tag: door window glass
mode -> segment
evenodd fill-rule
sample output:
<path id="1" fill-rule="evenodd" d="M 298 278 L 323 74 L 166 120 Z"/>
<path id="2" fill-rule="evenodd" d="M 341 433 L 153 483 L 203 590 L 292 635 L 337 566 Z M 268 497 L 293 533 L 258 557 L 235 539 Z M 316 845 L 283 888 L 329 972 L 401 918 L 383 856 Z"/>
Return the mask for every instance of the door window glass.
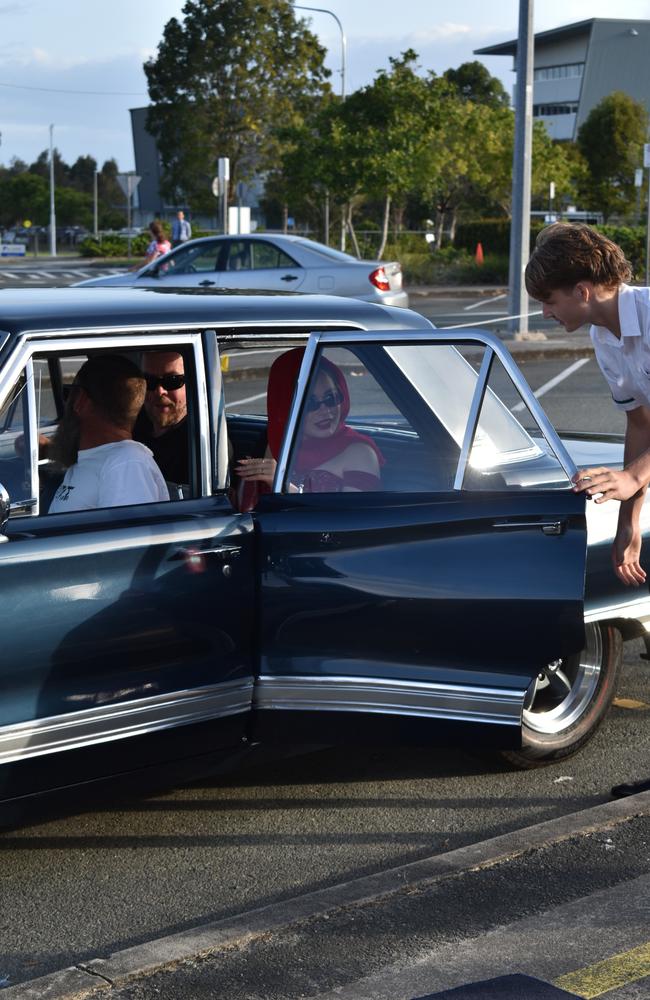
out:
<path id="1" fill-rule="evenodd" d="M 172 276 L 176 275 L 209 272 L 217 270 L 220 251 L 223 245 L 214 241 L 213 243 L 209 243 L 194 245 L 190 247 L 181 247 L 157 266 L 156 271 L 160 276 Z"/>
<path id="2" fill-rule="evenodd" d="M 28 426 L 28 409 L 26 388 L 27 380 L 24 371 L 11 389 L 0 410 L 0 482 L 8 492 L 12 504 L 28 499 L 31 495 L 29 456 L 29 448 L 25 440 L 25 430 Z"/>
<path id="3" fill-rule="evenodd" d="M 280 248 L 268 242 L 262 241 L 256 241 L 251 244 L 253 262 L 252 266 L 256 269 L 271 269 L 294 268 L 298 266 L 292 258 Z"/>
<path id="4" fill-rule="evenodd" d="M 240 240 L 232 240 L 229 245 L 226 266 L 226 270 L 231 271 L 250 270 L 252 266 L 251 259 L 251 250 L 250 241 Z"/>
<path id="5" fill-rule="evenodd" d="M 505 368 L 489 348 L 479 344 L 420 343 L 366 344 L 347 348 L 325 346 L 319 354 L 302 401 L 283 489 L 287 492 L 334 492 L 386 490 L 405 492 L 468 490 L 506 490 L 527 487 L 555 489 L 569 486 L 568 477 Z M 479 407 L 476 391 L 480 373 L 491 358 L 490 375 Z"/>

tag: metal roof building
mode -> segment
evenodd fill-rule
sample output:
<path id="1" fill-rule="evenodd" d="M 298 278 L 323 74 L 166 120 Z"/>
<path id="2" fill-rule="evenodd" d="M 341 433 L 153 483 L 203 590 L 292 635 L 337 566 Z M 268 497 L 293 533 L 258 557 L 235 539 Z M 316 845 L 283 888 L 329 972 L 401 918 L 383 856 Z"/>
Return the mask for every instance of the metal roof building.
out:
<path id="1" fill-rule="evenodd" d="M 576 138 L 578 129 L 594 106 L 613 91 L 623 91 L 650 109 L 650 21 L 594 18 L 535 34 L 534 45 L 533 115 L 546 123 L 551 138 L 572 140 Z M 476 55 L 517 55 L 517 38 L 510 41 L 475 50 Z"/>

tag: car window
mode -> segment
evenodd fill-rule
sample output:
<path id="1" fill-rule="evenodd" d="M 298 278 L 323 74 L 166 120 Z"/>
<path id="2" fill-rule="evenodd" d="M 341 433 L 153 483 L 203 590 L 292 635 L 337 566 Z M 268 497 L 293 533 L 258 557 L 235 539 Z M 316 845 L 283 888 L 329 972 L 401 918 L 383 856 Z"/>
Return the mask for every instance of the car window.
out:
<path id="1" fill-rule="evenodd" d="M 251 245 L 250 241 L 244 240 L 234 240 L 229 243 L 225 269 L 229 271 L 249 270 L 252 268 L 251 251 Z"/>
<path id="2" fill-rule="evenodd" d="M 28 449 L 25 447 L 24 430 L 28 425 L 28 412 L 26 386 L 27 382 L 27 373 L 23 371 L 12 387 L 0 409 L 0 483 L 8 492 L 12 503 L 21 502 L 31 497 L 31 487 Z"/>
<path id="3" fill-rule="evenodd" d="M 252 265 L 254 269 L 263 269 L 286 268 L 295 267 L 299 266 L 290 256 L 281 249 L 271 243 L 264 241 L 256 241 L 251 243 L 252 257 Z"/>
<path id="4" fill-rule="evenodd" d="M 556 489 L 569 486 L 567 476 L 498 358 L 494 360 L 475 426 L 470 419 L 478 377 L 487 349 L 477 344 L 466 349 L 443 343 L 407 344 L 357 345 L 353 348 L 326 347 L 320 351 L 302 402 L 283 487 L 283 491 L 326 492 L 387 490 L 405 492 L 467 490 L 506 490 L 527 487 Z M 378 463 L 377 481 L 364 475 Z"/>
<path id="5" fill-rule="evenodd" d="M 155 272 L 162 276 L 167 276 L 215 271 L 218 267 L 218 262 L 222 244 L 217 242 L 203 243 L 188 247 L 181 247 L 156 265 Z"/>
<path id="6" fill-rule="evenodd" d="M 0 412 L 0 482 L 9 491 L 13 517 L 24 513 L 45 514 L 191 498 L 201 495 L 199 471 L 199 443 L 196 371 L 191 349 L 171 344 L 143 351 L 139 348 L 121 350 L 118 355 L 133 371 L 148 374 L 148 390 L 140 409 L 139 392 L 130 398 L 109 395 L 105 400 L 91 399 L 113 409 L 114 422 L 135 420 L 131 437 L 139 446 L 126 452 L 122 441 L 106 442 L 106 455 L 110 444 L 119 442 L 119 448 L 110 450 L 111 458 L 121 466 L 98 472 L 98 493 L 88 492 L 87 504 L 63 509 L 55 503 L 70 486 L 68 470 L 73 469 L 75 497 L 82 496 L 91 462 L 104 455 L 90 448 L 79 461 L 78 432 L 70 396 L 86 362 L 101 361 L 103 354 L 116 355 L 115 349 L 58 354 L 52 350 L 34 356 L 4 400 Z M 39 458 L 32 470 L 31 453 L 38 447 Z M 38 429 L 38 446 L 32 437 L 32 426 Z M 31 502 L 29 509 L 16 509 L 16 504 Z M 33 371 L 33 393 L 30 388 L 30 372 Z M 33 405 L 35 418 L 29 412 Z"/>

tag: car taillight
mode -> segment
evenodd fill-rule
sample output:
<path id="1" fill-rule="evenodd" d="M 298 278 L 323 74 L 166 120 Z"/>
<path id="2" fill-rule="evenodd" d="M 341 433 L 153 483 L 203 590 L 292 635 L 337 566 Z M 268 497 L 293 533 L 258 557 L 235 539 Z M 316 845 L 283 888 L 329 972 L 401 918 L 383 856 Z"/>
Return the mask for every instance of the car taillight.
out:
<path id="1" fill-rule="evenodd" d="M 383 267 L 379 267 L 369 274 L 369 279 L 371 283 L 381 291 L 390 291 L 390 283 Z"/>

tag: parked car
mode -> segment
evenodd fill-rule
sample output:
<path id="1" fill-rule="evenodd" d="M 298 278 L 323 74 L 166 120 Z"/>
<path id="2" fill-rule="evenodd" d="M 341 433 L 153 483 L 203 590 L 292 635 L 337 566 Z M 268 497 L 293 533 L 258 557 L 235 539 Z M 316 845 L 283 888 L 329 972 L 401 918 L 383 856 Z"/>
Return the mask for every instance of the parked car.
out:
<path id="1" fill-rule="evenodd" d="M 348 296 L 391 306 L 408 307 L 408 297 L 402 286 L 402 272 L 399 262 L 361 261 L 347 254 L 301 236 L 260 234 L 256 235 L 209 237 L 188 241 L 139 271 L 88 280 L 79 284 L 86 286 L 106 286 L 197 287 L 236 291 L 290 291 Z"/>
<path id="2" fill-rule="evenodd" d="M 10 822 L 30 798 L 55 789 L 141 775 L 190 773 L 275 743 L 408 742 L 431 748 L 450 743 L 501 748 L 521 767 L 559 759 L 577 750 L 595 732 L 614 696 L 623 637 L 639 636 L 650 617 L 649 597 L 624 589 L 608 566 L 615 505 L 588 505 L 591 543 L 587 560 L 586 500 L 568 487 L 576 456 L 590 464 L 620 462 L 621 445 L 592 439 L 561 442 L 500 340 L 476 329 L 437 331 L 416 313 L 333 297 L 221 296 L 126 290 L 0 290 L 0 614 L 2 694 L 0 705 L 0 801 Z M 184 358 L 187 399 L 188 482 L 176 485 L 168 502 L 49 515 L 47 506 L 63 472 L 38 454 L 39 434 L 51 435 L 62 415 L 68 388 L 82 362 L 106 350 L 140 361 L 143 352 L 176 352 Z M 382 463 L 379 489 L 311 491 L 296 470 L 308 418 L 341 406 L 340 397 L 314 399 L 314 384 L 324 367 L 340 372 L 350 399 L 346 425 L 373 443 Z M 251 510 L 238 509 L 235 470 L 242 456 L 264 456 L 267 441 L 266 386 L 270 362 L 300 344 L 305 348 L 271 491 Z"/>

